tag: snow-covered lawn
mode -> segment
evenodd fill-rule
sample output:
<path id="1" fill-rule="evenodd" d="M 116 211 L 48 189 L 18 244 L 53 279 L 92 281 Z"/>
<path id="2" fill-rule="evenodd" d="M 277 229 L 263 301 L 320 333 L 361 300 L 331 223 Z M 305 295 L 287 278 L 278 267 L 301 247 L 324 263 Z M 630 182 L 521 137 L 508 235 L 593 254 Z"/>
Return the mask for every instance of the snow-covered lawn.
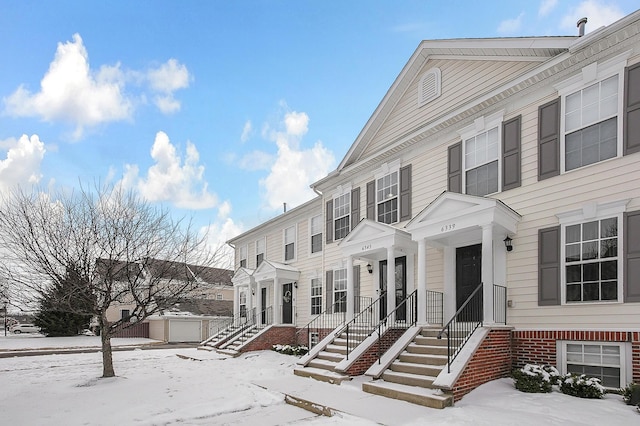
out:
<path id="1" fill-rule="evenodd" d="M 387 406 L 383 403 L 371 407 L 371 414 L 368 419 L 339 414 L 333 417 L 320 417 L 296 407 L 284 403 L 282 394 L 255 386 L 255 382 L 291 377 L 296 358 L 269 351 L 250 353 L 234 359 L 194 349 L 160 349 L 113 352 L 117 378 L 101 379 L 101 353 L 68 354 L 5 358 L 0 359 L 0 423 L 10 425 L 172 425 L 266 425 L 289 424 L 320 425 L 373 425 L 377 413 L 392 409 L 397 410 L 397 425 L 578 425 L 640 425 L 640 415 L 631 407 L 624 404 L 619 396 L 609 395 L 604 400 L 585 400 L 560 394 L 526 394 L 516 391 L 509 379 L 498 380 L 485 385 L 468 395 L 454 407 L 443 410 L 423 409 L 418 416 L 408 416 L 397 408 L 397 401 Z M 357 381 L 343 384 L 354 398 L 362 395 Z M 68 346 L 88 344 L 87 336 L 68 338 Z M 5 349 L 17 339 L 2 337 L 0 341 L 0 350 Z M 21 338 L 25 342 L 37 346 L 36 339 L 51 346 L 49 339 Z M 203 361 L 181 359 L 177 354 L 195 356 Z M 337 389 L 332 384 L 327 389 Z"/>

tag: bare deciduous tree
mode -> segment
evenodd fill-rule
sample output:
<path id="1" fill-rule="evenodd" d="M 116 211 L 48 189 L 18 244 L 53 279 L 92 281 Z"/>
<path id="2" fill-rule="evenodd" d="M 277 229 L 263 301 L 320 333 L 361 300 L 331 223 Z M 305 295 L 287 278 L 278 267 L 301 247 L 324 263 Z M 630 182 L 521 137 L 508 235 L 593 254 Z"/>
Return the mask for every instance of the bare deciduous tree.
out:
<path id="1" fill-rule="evenodd" d="M 12 303 L 33 309 L 43 296 L 50 294 L 51 286 L 73 276 L 73 284 L 68 291 L 87 296 L 84 304 L 70 303 L 70 294 L 60 296 L 57 308 L 81 314 L 89 314 L 97 318 L 100 330 L 103 359 L 103 377 L 115 376 L 110 339 L 118 330 L 134 321 L 141 321 L 174 305 L 179 301 L 201 294 L 213 271 L 228 272 L 221 269 L 211 269 L 223 260 L 222 249 L 207 249 L 206 236 L 198 232 L 190 222 L 172 219 L 167 209 L 153 206 L 135 193 L 116 188 L 95 185 L 91 190 L 85 186 L 71 193 L 59 192 L 49 193 L 16 189 L 4 195 L 0 208 L 0 254 L 4 258 L 1 267 L 2 278 L 10 285 Z M 109 309 L 120 304 L 128 304 L 133 307 L 128 317 L 110 322 L 106 314 Z M 210 275 L 208 280 L 199 279 L 204 274 Z"/>

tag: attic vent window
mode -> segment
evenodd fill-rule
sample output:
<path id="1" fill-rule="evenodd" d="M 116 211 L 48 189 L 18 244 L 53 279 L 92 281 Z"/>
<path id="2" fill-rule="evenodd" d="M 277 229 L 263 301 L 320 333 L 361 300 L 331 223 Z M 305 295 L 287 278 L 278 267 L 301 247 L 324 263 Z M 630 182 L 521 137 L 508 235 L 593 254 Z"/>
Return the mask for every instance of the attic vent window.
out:
<path id="1" fill-rule="evenodd" d="M 419 87 L 418 102 L 420 107 L 439 97 L 441 93 L 441 73 L 439 68 L 433 68 L 424 73 L 420 79 Z"/>

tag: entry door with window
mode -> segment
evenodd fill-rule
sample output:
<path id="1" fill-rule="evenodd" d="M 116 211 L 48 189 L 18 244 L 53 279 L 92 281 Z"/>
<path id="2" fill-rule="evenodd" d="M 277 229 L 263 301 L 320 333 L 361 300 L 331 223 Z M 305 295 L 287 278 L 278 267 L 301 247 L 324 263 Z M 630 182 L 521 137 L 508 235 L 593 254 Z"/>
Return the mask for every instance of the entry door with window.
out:
<path id="1" fill-rule="evenodd" d="M 293 320 L 293 283 L 287 283 L 283 284 L 282 293 L 282 324 L 292 324 Z"/>
<path id="2" fill-rule="evenodd" d="M 399 306 L 405 300 L 407 295 L 406 284 L 406 257 L 400 257 L 395 259 L 395 306 Z M 388 315 L 387 308 L 387 260 L 382 260 L 379 268 L 380 274 L 379 278 L 381 299 L 380 302 L 380 319 L 384 319 Z M 406 306 L 396 311 L 396 320 L 402 321 L 406 320 Z"/>
<path id="3" fill-rule="evenodd" d="M 265 287 L 260 289 L 261 293 L 261 323 L 263 324 L 267 324 L 267 311 L 266 313 L 267 305 L 267 288 Z"/>
<path id="4" fill-rule="evenodd" d="M 460 308 L 473 292 L 481 284 L 481 266 L 482 244 L 462 247 L 456 249 L 456 310 Z M 482 319 L 482 303 L 475 309 L 473 314 L 466 315 L 465 318 L 458 318 L 459 321 L 476 321 Z"/>

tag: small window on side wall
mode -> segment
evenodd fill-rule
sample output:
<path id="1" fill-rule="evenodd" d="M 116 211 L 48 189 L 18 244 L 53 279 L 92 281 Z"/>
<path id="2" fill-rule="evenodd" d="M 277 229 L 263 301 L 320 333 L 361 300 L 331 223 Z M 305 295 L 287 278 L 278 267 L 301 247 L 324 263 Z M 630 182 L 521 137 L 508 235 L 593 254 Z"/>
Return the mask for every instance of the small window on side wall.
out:
<path id="1" fill-rule="evenodd" d="M 310 219 L 310 239 L 311 243 L 310 252 L 312 254 L 318 253 L 322 251 L 323 235 L 323 219 L 321 214 Z"/>
<path id="2" fill-rule="evenodd" d="M 289 261 L 295 259 L 295 247 L 296 233 L 295 226 L 291 226 L 293 227 L 286 228 L 284 232 L 284 260 Z"/>

